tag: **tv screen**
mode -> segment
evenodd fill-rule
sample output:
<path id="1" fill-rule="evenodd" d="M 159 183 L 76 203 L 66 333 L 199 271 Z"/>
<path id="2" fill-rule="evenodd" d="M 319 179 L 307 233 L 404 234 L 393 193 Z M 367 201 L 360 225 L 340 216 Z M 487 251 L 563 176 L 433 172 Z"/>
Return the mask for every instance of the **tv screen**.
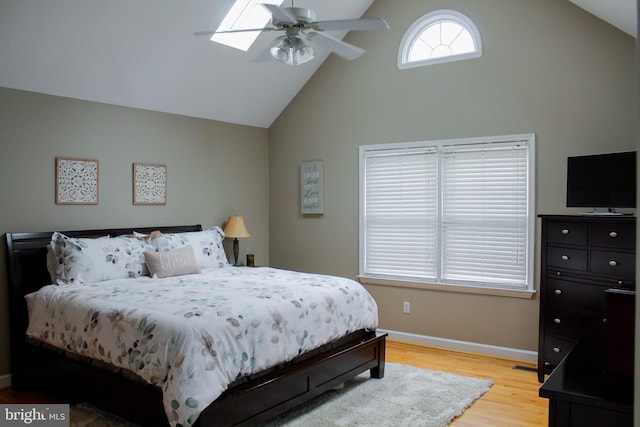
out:
<path id="1" fill-rule="evenodd" d="M 567 171 L 567 207 L 616 208 L 636 208 L 636 152 L 627 152 L 582 156 L 568 158 Z"/>

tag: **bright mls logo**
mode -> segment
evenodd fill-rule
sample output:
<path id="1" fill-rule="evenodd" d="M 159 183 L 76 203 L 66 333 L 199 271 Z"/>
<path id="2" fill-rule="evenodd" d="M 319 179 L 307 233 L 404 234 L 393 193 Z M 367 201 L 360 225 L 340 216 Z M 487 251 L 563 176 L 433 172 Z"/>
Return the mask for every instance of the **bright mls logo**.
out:
<path id="1" fill-rule="evenodd" d="M 46 405 L 10 404 L 8 405 L 0 405 L 1 410 L 0 419 L 0 427 L 21 426 L 56 427 L 69 427 L 69 404 L 64 404 Z"/>

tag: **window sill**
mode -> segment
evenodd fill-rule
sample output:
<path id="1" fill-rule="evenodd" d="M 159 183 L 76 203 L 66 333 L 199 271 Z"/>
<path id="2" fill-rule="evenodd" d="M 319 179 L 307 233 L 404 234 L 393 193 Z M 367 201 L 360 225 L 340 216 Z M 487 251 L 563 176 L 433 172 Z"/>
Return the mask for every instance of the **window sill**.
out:
<path id="1" fill-rule="evenodd" d="M 444 285 L 425 282 L 412 281 L 396 279 L 380 278 L 360 275 L 356 277 L 361 284 L 366 284 L 419 289 L 430 290 L 461 293 L 486 295 L 515 298 L 532 299 L 536 292 L 535 290 L 524 290 L 493 288 L 468 286 L 451 284 Z"/>

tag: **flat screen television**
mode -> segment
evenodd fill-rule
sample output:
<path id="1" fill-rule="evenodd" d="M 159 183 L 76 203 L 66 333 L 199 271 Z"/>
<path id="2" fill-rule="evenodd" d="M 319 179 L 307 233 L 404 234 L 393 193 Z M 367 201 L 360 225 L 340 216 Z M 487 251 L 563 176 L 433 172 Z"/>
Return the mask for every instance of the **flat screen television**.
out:
<path id="1" fill-rule="evenodd" d="M 571 157 L 568 158 L 567 169 L 567 207 L 607 208 L 611 210 L 618 208 L 636 208 L 636 151 Z"/>

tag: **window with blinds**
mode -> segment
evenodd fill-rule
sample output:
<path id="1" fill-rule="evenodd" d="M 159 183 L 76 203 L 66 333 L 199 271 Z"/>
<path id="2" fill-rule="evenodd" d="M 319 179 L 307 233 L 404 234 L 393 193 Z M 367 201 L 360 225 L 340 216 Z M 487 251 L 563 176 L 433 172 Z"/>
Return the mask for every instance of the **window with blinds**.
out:
<path id="1" fill-rule="evenodd" d="M 360 146 L 360 276 L 429 283 L 526 290 L 532 288 L 533 236 L 533 163 L 534 135 L 515 136 L 399 144 Z"/>

